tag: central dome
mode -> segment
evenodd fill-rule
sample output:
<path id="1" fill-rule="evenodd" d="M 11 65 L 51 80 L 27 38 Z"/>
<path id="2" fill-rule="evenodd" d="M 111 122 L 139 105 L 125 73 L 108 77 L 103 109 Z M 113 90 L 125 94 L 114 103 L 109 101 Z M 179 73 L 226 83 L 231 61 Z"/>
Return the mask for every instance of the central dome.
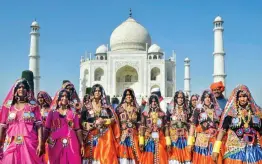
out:
<path id="1" fill-rule="evenodd" d="M 110 39 L 110 45 L 111 51 L 146 51 L 146 42 L 148 45 L 149 48 L 151 44 L 151 38 L 147 30 L 141 25 L 137 22 L 131 17 L 129 17 L 129 18 L 116 28 L 112 33 Z"/>

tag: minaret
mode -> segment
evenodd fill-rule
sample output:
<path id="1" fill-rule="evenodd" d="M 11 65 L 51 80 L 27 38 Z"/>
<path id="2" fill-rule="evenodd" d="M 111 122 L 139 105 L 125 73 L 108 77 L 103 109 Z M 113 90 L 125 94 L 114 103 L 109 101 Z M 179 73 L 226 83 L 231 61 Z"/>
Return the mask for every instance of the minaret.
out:
<path id="1" fill-rule="evenodd" d="M 213 28 L 214 34 L 214 53 L 213 51 L 214 59 L 214 66 L 213 81 L 215 82 L 222 81 L 225 86 L 225 80 L 226 76 L 225 71 L 225 62 L 224 57 L 225 55 L 223 41 L 223 30 L 224 32 L 223 24 L 224 22 L 220 16 L 217 16 L 214 21 L 214 30 Z"/>
<path id="2" fill-rule="evenodd" d="M 185 58 L 184 63 L 185 68 L 184 77 L 184 93 L 189 96 L 190 96 L 191 91 L 190 84 L 190 79 L 191 81 L 190 74 L 190 60 L 189 58 Z"/>
<path id="3" fill-rule="evenodd" d="M 30 27 L 31 27 L 31 31 L 30 33 L 31 37 L 30 46 L 29 63 L 29 70 L 31 70 L 33 72 L 34 76 L 34 86 L 35 84 L 34 90 L 35 96 L 39 92 L 40 84 L 40 67 L 39 62 L 40 64 L 39 47 L 39 38 L 40 34 L 39 32 L 40 26 L 36 21 L 37 20 L 33 21 Z"/>

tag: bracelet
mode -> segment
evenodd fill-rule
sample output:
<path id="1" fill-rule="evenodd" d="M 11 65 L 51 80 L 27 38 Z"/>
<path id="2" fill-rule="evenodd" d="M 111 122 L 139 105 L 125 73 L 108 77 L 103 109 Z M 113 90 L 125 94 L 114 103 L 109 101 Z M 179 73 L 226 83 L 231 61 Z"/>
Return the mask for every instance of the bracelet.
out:
<path id="1" fill-rule="evenodd" d="M 139 145 L 144 145 L 144 136 L 139 136 Z"/>
<path id="2" fill-rule="evenodd" d="M 169 146 L 171 145 L 171 141 L 170 136 L 166 136 L 165 138 L 166 142 L 166 145 Z"/>
<path id="3" fill-rule="evenodd" d="M 220 152 L 220 148 L 221 148 L 222 141 L 215 141 L 214 147 L 213 148 L 213 152 L 218 153 Z"/>
<path id="4" fill-rule="evenodd" d="M 87 122 L 83 122 L 82 125 L 85 129 L 85 126 L 86 128 Z"/>
<path id="5" fill-rule="evenodd" d="M 195 138 L 192 136 L 188 136 L 187 143 L 188 146 L 190 146 L 194 145 Z"/>
<path id="6" fill-rule="evenodd" d="M 111 124 L 111 119 L 104 119 L 106 120 L 105 124 L 107 125 Z"/>

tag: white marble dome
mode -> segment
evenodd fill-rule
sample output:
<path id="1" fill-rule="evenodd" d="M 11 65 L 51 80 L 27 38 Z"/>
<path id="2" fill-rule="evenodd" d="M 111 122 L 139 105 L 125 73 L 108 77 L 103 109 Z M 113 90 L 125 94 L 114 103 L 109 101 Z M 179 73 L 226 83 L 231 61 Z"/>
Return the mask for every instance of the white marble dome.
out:
<path id="1" fill-rule="evenodd" d="M 153 44 L 153 46 L 152 44 L 148 50 L 148 53 L 163 53 L 162 49 L 156 44 Z"/>
<path id="2" fill-rule="evenodd" d="M 187 58 L 185 58 L 184 62 L 190 62 L 190 60 L 187 56 Z"/>
<path id="3" fill-rule="evenodd" d="M 96 54 L 102 54 L 107 53 L 107 47 L 104 45 L 100 45 L 96 50 Z"/>
<path id="4" fill-rule="evenodd" d="M 131 17 L 129 17 L 129 18 L 116 28 L 112 33 L 110 39 L 110 45 L 111 51 L 146 51 L 146 43 L 148 43 L 148 48 L 151 44 L 151 38 L 148 32 L 144 27 Z"/>
<path id="5" fill-rule="evenodd" d="M 219 16 L 217 16 L 214 21 L 215 22 L 222 22 L 223 21 L 221 17 Z"/>
<path id="6" fill-rule="evenodd" d="M 31 25 L 32 26 L 38 26 L 39 28 L 39 26 L 38 22 L 34 21 L 33 21 Z"/>

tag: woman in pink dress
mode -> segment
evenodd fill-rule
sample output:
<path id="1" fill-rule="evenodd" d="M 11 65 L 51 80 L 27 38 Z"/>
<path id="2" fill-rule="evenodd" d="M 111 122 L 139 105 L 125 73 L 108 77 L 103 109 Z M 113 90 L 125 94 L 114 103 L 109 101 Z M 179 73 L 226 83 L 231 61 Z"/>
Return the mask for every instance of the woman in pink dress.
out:
<path id="1" fill-rule="evenodd" d="M 10 142 L 2 156 L 2 159 L 0 163 L 6 164 L 9 163 L 17 163 L 36 164 L 43 163 L 42 154 L 44 149 L 44 145 L 42 141 L 42 124 L 40 110 L 39 106 L 37 105 L 32 96 L 32 92 L 28 83 L 25 79 L 19 79 L 12 88 L 5 100 L 4 105 L 1 112 L 0 123 L 0 141 L 3 141 L 6 135 L 9 137 Z M 0 146 L 3 147 L 3 142 L 0 142 Z"/>
<path id="2" fill-rule="evenodd" d="M 50 107 L 55 110 L 49 112 L 46 120 L 45 127 L 45 133 L 44 142 L 47 138 L 49 160 L 50 164 L 65 164 L 73 162 L 75 164 L 81 164 L 81 154 L 84 155 L 84 151 L 82 137 L 82 133 L 79 124 L 79 119 L 77 115 L 70 107 L 69 101 L 70 97 L 70 93 L 66 90 L 62 89 L 58 94 L 58 98 L 55 98 L 57 101 L 54 108 Z"/>
<path id="3" fill-rule="evenodd" d="M 40 107 L 40 109 L 43 125 L 45 125 L 46 119 L 47 118 L 48 114 L 50 111 L 50 107 L 52 100 L 52 99 L 47 92 L 43 91 L 40 91 L 37 95 L 37 102 Z M 45 144 L 45 153 L 43 157 L 44 159 L 44 163 L 48 163 L 48 144 Z"/>

